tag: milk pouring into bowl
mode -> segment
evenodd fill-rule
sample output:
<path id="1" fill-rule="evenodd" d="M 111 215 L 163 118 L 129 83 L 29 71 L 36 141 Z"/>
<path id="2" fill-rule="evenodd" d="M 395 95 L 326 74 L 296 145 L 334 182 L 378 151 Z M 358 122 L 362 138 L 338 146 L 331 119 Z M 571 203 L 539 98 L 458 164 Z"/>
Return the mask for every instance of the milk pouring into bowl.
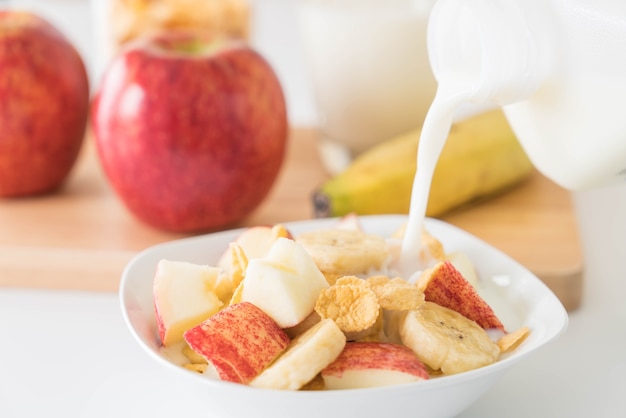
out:
<path id="1" fill-rule="evenodd" d="M 456 111 L 465 104 L 502 106 L 505 113 L 521 144 L 538 170 L 561 186 L 571 190 L 582 190 L 625 181 L 626 177 L 626 117 L 623 104 L 626 92 L 626 2 L 619 0 L 584 1 L 578 0 L 438 0 L 429 17 L 428 38 L 429 59 L 438 85 L 437 94 L 427 114 L 420 139 L 417 171 L 413 189 L 409 220 L 402 248 L 403 273 L 413 272 L 423 267 L 411 264 L 418 249 L 430 184 L 436 162 L 445 142 Z"/>

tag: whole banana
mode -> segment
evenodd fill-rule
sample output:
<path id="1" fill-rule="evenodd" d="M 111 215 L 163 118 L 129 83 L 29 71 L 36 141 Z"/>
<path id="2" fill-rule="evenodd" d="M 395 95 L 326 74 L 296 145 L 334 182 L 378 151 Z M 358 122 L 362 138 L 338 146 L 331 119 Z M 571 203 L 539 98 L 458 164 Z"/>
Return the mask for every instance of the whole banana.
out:
<path id="1" fill-rule="evenodd" d="M 432 217 L 437 217 L 452 209 L 477 199 L 492 195 L 524 179 L 533 171 L 533 167 L 500 109 L 495 109 L 461 120 L 453 125 L 435 170 L 426 215 Z M 362 214 L 408 213 L 414 176 L 416 171 L 416 159 L 420 130 L 416 130 L 388 140 L 376 146 L 357 157 L 345 171 L 327 181 L 312 194 L 315 217 L 341 216 L 350 213 Z"/>

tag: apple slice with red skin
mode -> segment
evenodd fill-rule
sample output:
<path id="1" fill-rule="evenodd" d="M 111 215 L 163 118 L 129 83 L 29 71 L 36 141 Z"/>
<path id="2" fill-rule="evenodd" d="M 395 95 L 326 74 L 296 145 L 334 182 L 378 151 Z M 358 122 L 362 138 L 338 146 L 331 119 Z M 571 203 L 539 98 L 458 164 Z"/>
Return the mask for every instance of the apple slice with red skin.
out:
<path id="1" fill-rule="evenodd" d="M 497 329 L 506 333 L 504 326 L 491 307 L 478 293 L 475 288 L 454 266 L 450 261 L 446 260 L 438 263 L 432 268 L 424 272 L 417 282 L 418 288 L 424 292 L 426 301 L 433 302 L 441 306 L 451 309 L 476 322 L 484 329 Z"/>
<path id="2" fill-rule="evenodd" d="M 321 374 L 327 389 L 351 389 L 394 385 L 429 379 L 429 375 L 424 365 L 411 349 L 402 345 L 382 342 L 348 342 L 337 359 L 323 370 Z"/>
<path id="3" fill-rule="evenodd" d="M 247 384 L 279 356 L 290 343 L 289 337 L 275 322 L 272 318 L 253 304 L 246 302 L 242 302 L 225 308 L 195 327 L 185 332 L 184 338 L 191 349 L 203 356 L 216 371 L 221 379 L 225 381 Z"/>

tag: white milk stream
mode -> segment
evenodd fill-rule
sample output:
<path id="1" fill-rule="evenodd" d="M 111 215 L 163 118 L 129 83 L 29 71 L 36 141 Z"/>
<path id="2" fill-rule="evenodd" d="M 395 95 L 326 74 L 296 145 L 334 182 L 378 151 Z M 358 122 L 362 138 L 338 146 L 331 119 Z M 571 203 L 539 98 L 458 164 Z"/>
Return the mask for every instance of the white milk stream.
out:
<path id="1" fill-rule="evenodd" d="M 441 79 L 434 99 L 424 121 L 419 141 L 417 157 L 417 169 L 412 189 L 409 215 L 401 250 L 399 268 L 404 277 L 409 279 L 417 272 L 423 270 L 426 266 L 421 266 L 418 255 L 421 245 L 421 240 L 430 189 L 435 168 L 447 139 L 456 111 L 471 98 L 469 86 L 465 85 L 462 77 L 452 75 Z"/>

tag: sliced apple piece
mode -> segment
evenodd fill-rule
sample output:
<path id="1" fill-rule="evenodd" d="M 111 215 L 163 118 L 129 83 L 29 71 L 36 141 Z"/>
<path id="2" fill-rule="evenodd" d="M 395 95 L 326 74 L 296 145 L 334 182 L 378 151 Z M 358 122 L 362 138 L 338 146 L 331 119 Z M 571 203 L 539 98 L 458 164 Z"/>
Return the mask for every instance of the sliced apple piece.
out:
<path id="1" fill-rule="evenodd" d="M 222 380 L 239 383 L 247 384 L 280 355 L 290 343 L 290 339 L 282 329 L 263 311 L 251 303 L 243 302 L 225 308 L 208 319 L 184 333 L 184 338 L 191 349 L 203 356 L 214 369 Z"/>
<path id="2" fill-rule="evenodd" d="M 243 251 L 248 259 L 264 257 L 271 247 L 274 242 L 278 237 L 293 238 L 290 232 L 282 224 L 277 224 L 272 226 L 268 225 L 253 226 L 245 229 L 234 241 Z M 231 251 L 226 251 L 219 260 L 217 266 L 228 271 L 232 266 L 234 261 L 232 258 Z"/>
<path id="3" fill-rule="evenodd" d="M 311 257 L 301 245 L 290 239 L 281 237 L 276 240 L 264 258 L 250 259 L 245 274 L 241 296 L 241 301 L 247 301 L 253 303 L 273 318 L 281 328 L 293 327 L 305 319 L 312 312 L 320 292 L 329 286 L 325 278 Z"/>
<path id="4" fill-rule="evenodd" d="M 322 370 L 321 374 L 327 389 L 350 389 L 395 385 L 429 379 L 429 375 L 424 365 L 411 349 L 401 345 L 381 342 L 348 342 L 342 352 L 334 362 Z"/>
<path id="5" fill-rule="evenodd" d="M 153 290 L 155 313 L 159 336 L 163 345 L 167 346 L 182 341 L 184 331 L 198 324 L 217 312 L 223 305 L 217 294 L 216 290 L 220 285 L 220 270 L 209 266 L 177 261 L 164 260 L 158 263 L 153 283 Z"/>
<path id="6" fill-rule="evenodd" d="M 450 261 L 443 261 L 438 263 L 431 269 L 424 272 L 417 282 L 418 288 L 424 292 L 425 300 L 429 301 L 453 310 L 474 321 L 485 329 L 497 329 L 505 333 L 504 326 L 488 303 L 480 296 L 472 284 L 463 277 Z"/>
<path id="7" fill-rule="evenodd" d="M 336 359 L 342 351 L 346 343 L 346 337 L 332 319 L 324 319 L 293 340 L 285 352 L 272 364 L 258 376 L 250 382 L 251 386 L 262 388 L 293 390 L 297 390 L 315 378 L 318 373 Z"/>
<path id="8" fill-rule="evenodd" d="M 470 258 L 465 252 L 460 251 L 456 251 L 446 255 L 446 259 L 448 259 L 462 275 L 462 276 L 476 288 L 479 284 L 479 278 L 474 264 Z"/>

